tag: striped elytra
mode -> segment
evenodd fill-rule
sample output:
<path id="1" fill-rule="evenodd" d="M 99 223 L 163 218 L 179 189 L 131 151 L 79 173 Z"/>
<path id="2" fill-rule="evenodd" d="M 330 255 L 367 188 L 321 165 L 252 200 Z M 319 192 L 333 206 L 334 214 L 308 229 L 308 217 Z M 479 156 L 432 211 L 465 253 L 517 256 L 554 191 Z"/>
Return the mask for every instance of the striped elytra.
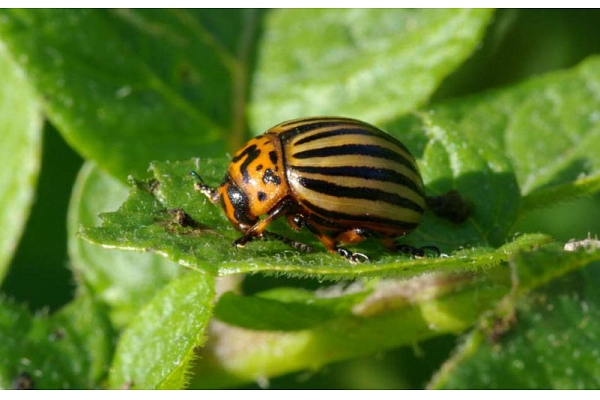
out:
<path id="1" fill-rule="evenodd" d="M 352 262 L 370 259 L 363 254 L 350 252 L 339 244 L 356 243 L 369 238 L 377 239 L 390 249 L 421 255 L 424 250 L 394 243 L 394 239 L 410 233 L 418 226 L 425 207 L 425 198 L 422 179 L 414 157 L 401 142 L 377 128 L 359 120 L 339 117 L 312 117 L 283 122 L 250 141 L 235 154 L 219 188 L 214 189 L 205 184 L 198 174 L 192 173 L 198 180 L 197 186 L 213 203 L 220 204 L 229 220 L 243 235 L 233 243 L 239 247 L 255 239 L 278 239 L 300 250 L 310 251 L 312 247 L 265 230 L 273 220 L 285 216 L 291 227 L 296 230 L 307 228 L 322 242 L 328 251 L 339 254 Z"/>

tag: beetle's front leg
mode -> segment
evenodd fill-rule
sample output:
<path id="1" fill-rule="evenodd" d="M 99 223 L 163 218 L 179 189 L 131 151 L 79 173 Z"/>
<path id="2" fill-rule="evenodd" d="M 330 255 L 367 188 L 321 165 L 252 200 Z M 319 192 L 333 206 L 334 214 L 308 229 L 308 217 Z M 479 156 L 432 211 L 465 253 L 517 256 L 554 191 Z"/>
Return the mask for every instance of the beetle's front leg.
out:
<path id="1" fill-rule="evenodd" d="M 305 252 L 312 252 L 313 250 L 312 246 L 308 245 L 304 243 L 293 240 L 281 235 L 268 231 L 264 231 L 263 234 L 266 240 L 273 239 L 278 240 L 297 250 Z"/>
<path id="2" fill-rule="evenodd" d="M 271 232 L 265 230 L 259 234 L 247 234 L 235 240 L 233 244 L 237 247 L 244 247 L 248 243 L 257 239 L 264 240 L 269 240 L 271 239 L 278 240 L 295 249 L 305 252 L 312 252 L 313 250 L 312 246 L 306 244 L 301 242 L 295 241 L 279 234 Z"/>
<path id="3" fill-rule="evenodd" d="M 270 210 L 265 218 L 259 221 L 249 229 L 248 229 L 244 235 L 234 241 L 234 246 L 239 247 L 243 247 L 248 243 L 256 239 L 265 240 L 273 239 L 278 240 L 298 250 L 308 252 L 312 252 L 312 247 L 303 243 L 295 241 L 278 234 L 266 231 L 266 229 L 271 222 L 284 215 L 288 212 L 293 203 L 289 198 L 285 198 Z"/>

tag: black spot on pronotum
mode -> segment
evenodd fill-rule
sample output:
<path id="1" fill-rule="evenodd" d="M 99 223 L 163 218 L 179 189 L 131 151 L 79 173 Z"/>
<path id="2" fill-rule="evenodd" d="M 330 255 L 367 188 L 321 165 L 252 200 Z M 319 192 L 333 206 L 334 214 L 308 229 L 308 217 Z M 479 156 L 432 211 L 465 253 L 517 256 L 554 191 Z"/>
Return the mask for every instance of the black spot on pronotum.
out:
<path id="1" fill-rule="evenodd" d="M 244 183 L 248 183 L 250 179 L 250 176 L 247 170 L 251 163 L 258 158 L 261 153 L 261 150 L 257 148 L 255 144 L 248 146 L 240 153 L 232 159 L 232 163 L 237 163 L 243 158 L 245 158 L 240 166 L 240 170 L 242 174 Z"/>
<path id="2" fill-rule="evenodd" d="M 267 184 L 269 183 L 273 183 L 277 185 L 281 184 L 281 178 L 274 173 L 272 169 L 268 168 L 270 169 L 266 169 L 262 179 L 263 183 Z"/>
<path id="3" fill-rule="evenodd" d="M 278 156 L 276 151 L 270 151 L 269 154 L 269 158 L 271 162 L 275 165 L 278 163 Z"/>
<path id="4" fill-rule="evenodd" d="M 264 165 L 261 164 L 257 165 L 256 170 L 257 171 L 258 171 L 262 170 L 263 166 Z"/>
<path id="5" fill-rule="evenodd" d="M 266 193 L 261 191 L 258 191 L 257 197 L 258 195 L 258 200 L 261 202 L 265 201 L 267 197 Z"/>

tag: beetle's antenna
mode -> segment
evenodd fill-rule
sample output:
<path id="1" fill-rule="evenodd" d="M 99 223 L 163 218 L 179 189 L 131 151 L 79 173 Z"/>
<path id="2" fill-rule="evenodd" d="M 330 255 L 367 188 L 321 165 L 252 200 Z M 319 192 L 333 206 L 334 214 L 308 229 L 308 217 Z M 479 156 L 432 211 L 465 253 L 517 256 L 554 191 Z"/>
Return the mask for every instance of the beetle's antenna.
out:
<path id="1" fill-rule="evenodd" d="M 193 185 L 195 189 L 200 191 L 213 203 L 218 203 L 218 195 L 217 191 L 206 184 L 200 176 L 199 174 L 194 171 L 190 171 L 190 175 L 199 181 Z"/>

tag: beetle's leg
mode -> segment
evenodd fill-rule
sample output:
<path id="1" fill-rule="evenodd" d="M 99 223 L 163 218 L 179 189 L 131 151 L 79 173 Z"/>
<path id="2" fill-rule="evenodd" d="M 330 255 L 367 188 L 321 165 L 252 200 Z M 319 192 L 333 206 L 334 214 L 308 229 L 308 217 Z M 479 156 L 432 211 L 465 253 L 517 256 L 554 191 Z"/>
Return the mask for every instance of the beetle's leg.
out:
<path id="1" fill-rule="evenodd" d="M 312 252 L 313 250 L 312 246 L 306 244 L 301 242 L 295 241 L 284 236 L 268 231 L 264 231 L 263 236 L 266 240 L 271 238 L 282 242 L 297 250 L 305 252 Z"/>
<path id="2" fill-rule="evenodd" d="M 237 239 L 234 243 L 235 247 L 244 247 L 248 243 L 254 240 L 258 239 L 263 240 L 267 240 L 271 239 L 278 240 L 295 249 L 305 252 L 312 252 L 313 250 L 312 246 L 306 244 L 301 242 L 295 241 L 279 234 L 271 232 L 264 230 L 261 234 L 249 235 L 247 234 Z"/>
<path id="3" fill-rule="evenodd" d="M 340 243 L 358 243 L 367 239 L 367 238 L 378 237 L 382 235 L 370 229 L 366 228 L 353 228 L 355 229 L 350 229 L 342 232 L 335 237 L 336 241 Z"/>
<path id="4" fill-rule="evenodd" d="M 370 258 L 366 255 L 362 253 L 353 252 L 343 247 L 336 246 L 335 248 L 335 252 L 343 257 L 352 263 L 365 262 L 369 262 Z"/>
<path id="5" fill-rule="evenodd" d="M 246 244 L 256 239 L 266 240 L 271 239 L 279 240 L 295 249 L 308 252 L 312 251 L 312 247 L 303 243 L 295 241 L 278 234 L 266 231 L 267 226 L 276 219 L 286 214 L 293 203 L 289 198 L 286 198 L 281 201 L 268 212 L 265 218 L 259 221 L 249 229 L 246 232 L 243 236 L 234 241 L 234 245 L 237 247 L 242 247 Z"/>
<path id="6" fill-rule="evenodd" d="M 363 241 L 369 237 L 374 236 L 374 232 L 368 229 L 364 228 L 354 228 L 342 232 L 335 237 L 335 241 L 338 243 L 358 243 Z M 342 247 L 336 246 L 337 252 L 339 254 L 350 261 L 354 263 L 359 262 L 367 262 L 371 259 L 366 255 L 362 253 L 355 253 L 348 250 Z"/>
<path id="7" fill-rule="evenodd" d="M 364 240 L 364 236 L 360 235 L 359 229 L 345 231 L 341 233 L 334 239 L 328 236 L 312 225 L 308 219 L 300 214 L 297 214 L 291 217 L 288 217 L 288 221 L 295 229 L 299 229 L 303 227 L 307 227 L 323 244 L 329 252 L 338 254 L 352 263 L 365 262 L 370 261 L 370 258 L 364 254 L 360 253 L 355 253 L 343 247 L 338 246 L 339 242 L 338 238 L 342 238 L 344 243 L 353 243 Z M 356 240 L 346 240 L 351 238 Z M 289 222 L 291 218 L 293 222 Z"/>
<path id="8" fill-rule="evenodd" d="M 301 242 L 295 241 L 279 234 L 271 232 L 265 230 L 260 234 L 253 236 L 243 236 L 237 239 L 234 243 L 237 247 L 242 247 L 249 242 L 259 239 L 260 240 L 269 240 L 271 239 L 278 240 L 284 243 L 297 250 L 305 252 L 312 252 L 313 250 L 312 246 L 305 244 Z"/>
<path id="9" fill-rule="evenodd" d="M 215 204 L 219 202 L 219 198 L 217 190 L 207 185 L 200 176 L 199 174 L 194 171 L 190 171 L 190 175 L 198 180 L 198 182 L 194 184 L 194 188 L 202 192 L 211 202 Z"/>
<path id="10" fill-rule="evenodd" d="M 380 239 L 380 240 L 390 251 L 401 252 L 405 254 L 409 254 L 418 257 L 424 257 L 427 251 L 433 252 L 436 256 L 440 256 L 440 250 L 435 246 L 428 246 L 416 247 L 405 244 L 398 244 L 394 242 L 393 238 L 385 237 Z"/>
<path id="11" fill-rule="evenodd" d="M 437 256 L 440 257 L 440 250 L 435 246 L 428 246 L 416 247 L 405 244 L 397 244 L 394 249 L 401 252 L 405 254 L 409 254 L 418 257 L 424 257 L 426 253 L 424 251 L 428 250 L 432 252 Z"/>
<path id="12" fill-rule="evenodd" d="M 402 252 L 406 254 L 410 254 L 417 257 L 425 257 L 425 251 L 428 250 L 434 253 L 439 257 L 440 255 L 440 250 L 435 246 L 428 246 L 416 247 L 404 244 L 400 244 L 396 246 L 396 250 Z"/>
<path id="13" fill-rule="evenodd" d="M 257 237 L 261 236 L 267 227 L 271 222 L 285 214 L 289 208 L 291 203 L 289 199 L 285 198 L 274 206 L 267 214 L 262 220 L 260 220 L 247 230 L 243 236 L 237 239 L 234 243 L 235 246 L 241 247 L 245 244 L 253 240 Z"/>

